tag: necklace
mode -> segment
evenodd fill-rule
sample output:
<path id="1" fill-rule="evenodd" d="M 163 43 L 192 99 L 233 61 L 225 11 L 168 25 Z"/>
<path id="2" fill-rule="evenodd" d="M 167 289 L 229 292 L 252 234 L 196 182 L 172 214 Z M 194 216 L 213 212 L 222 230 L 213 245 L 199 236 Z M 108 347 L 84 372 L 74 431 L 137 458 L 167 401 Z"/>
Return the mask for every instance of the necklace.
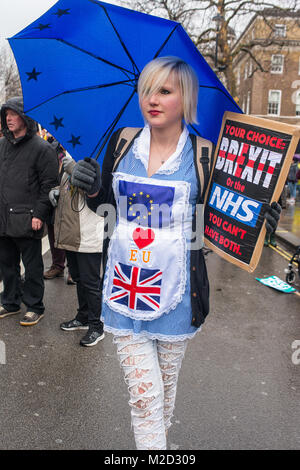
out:
<path id="1" fill-rule="evenodd" d="M 166 149 L 163 147 L 159 148 L 155 142 L 154 143 L 154 153 L 156 153 L 159 157 L 160 163 L 163 164 L 164 164 L 167 159 L 173 154 L 177 147 L 177 140 L 175 145 L 173 142 L 171 146 L 170 146 Z"/>

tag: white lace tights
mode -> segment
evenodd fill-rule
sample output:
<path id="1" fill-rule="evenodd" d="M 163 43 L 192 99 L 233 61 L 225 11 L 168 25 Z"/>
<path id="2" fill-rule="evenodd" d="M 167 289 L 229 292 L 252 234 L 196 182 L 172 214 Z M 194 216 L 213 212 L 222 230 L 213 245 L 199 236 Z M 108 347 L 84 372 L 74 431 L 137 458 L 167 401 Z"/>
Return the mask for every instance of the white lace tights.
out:
<path id="1" fill-rule="evenodd" d="M 114 336 L 120 362 L 123 369 L 130 396 L 129 404 L 131 408 L 131 417 L 137 450 L 159 450 L 166 449 L 166 432 L 171 425 L 171 419 L 174 411 L 178 376 L 182 361 L 185 352 L 187 340 L 172 343 L 144 338 L 135 338 L 131 336 Z"/>

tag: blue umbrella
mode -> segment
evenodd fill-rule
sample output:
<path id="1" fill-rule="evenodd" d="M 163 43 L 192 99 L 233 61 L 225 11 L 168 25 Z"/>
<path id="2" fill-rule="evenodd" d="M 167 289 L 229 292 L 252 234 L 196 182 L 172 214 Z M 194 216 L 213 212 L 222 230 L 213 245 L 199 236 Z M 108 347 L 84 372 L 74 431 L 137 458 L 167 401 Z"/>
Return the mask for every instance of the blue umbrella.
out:
<path id="1" fill-rule="evenodd" d="M 60 0 L 42 16 L 9 40 L 18 66 L 22 87 L 25 113 L 45 127 L 69 152 L 76 159 L 81 159 L 87 156 L 103 158 L 103 151 L 108 140 L 114 129 L 125 126 L 143 126 L 143 120 L 139 110 L 136 88 L 138 77 L 145 64 L 157 56 L 177 55 L 193 66 L 199 78 L 199 101 L 198 116 L 199 124 L 192 127 L 196 133 L 216 143 L 224 111 L 242 112 L 238 106 L 201 55 L 179 23 L 152 16 L 95 0 Z"/>

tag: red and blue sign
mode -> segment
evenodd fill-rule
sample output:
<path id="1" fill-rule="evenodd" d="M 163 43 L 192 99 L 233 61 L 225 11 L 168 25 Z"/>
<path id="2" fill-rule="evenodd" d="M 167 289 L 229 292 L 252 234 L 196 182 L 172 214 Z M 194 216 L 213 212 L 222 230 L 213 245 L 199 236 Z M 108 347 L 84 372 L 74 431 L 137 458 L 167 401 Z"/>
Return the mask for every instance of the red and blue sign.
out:
<path id="1" fill-rule="evenodd" d="M 253 271 L 257 264 L 262 250 L 265 233 L 264 229 L 265 213 L 268 209 L 271 202 L 278 201 L 287 177 L 288 171 L 298 140 L 296 127 L 255 117 L 231 113 L 225 113 L 213 164 L 212 173 L 205 199 L 204 224 L 204 235 L 206 245 L 228 260 L 249 271 Z"/>

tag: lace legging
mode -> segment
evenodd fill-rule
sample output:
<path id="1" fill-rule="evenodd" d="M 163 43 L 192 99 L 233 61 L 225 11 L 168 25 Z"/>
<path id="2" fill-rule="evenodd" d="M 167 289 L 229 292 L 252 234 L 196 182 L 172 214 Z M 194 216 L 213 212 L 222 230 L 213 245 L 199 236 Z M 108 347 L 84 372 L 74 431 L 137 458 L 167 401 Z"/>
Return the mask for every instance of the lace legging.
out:
<path id="1" fill-rule="evenodd" d="M 118 354 L 130 395 L 131 418 L 137 450 L 159 450 L 166 449 L 166 432 L 171 425 L 171 419 L 174 411 L 178 376 L 185 350 L 187 341 L 175 342 L 167 342 L 128 335 L 130 336 L 115 336 L 114 341 L 117 346 Z"/>

